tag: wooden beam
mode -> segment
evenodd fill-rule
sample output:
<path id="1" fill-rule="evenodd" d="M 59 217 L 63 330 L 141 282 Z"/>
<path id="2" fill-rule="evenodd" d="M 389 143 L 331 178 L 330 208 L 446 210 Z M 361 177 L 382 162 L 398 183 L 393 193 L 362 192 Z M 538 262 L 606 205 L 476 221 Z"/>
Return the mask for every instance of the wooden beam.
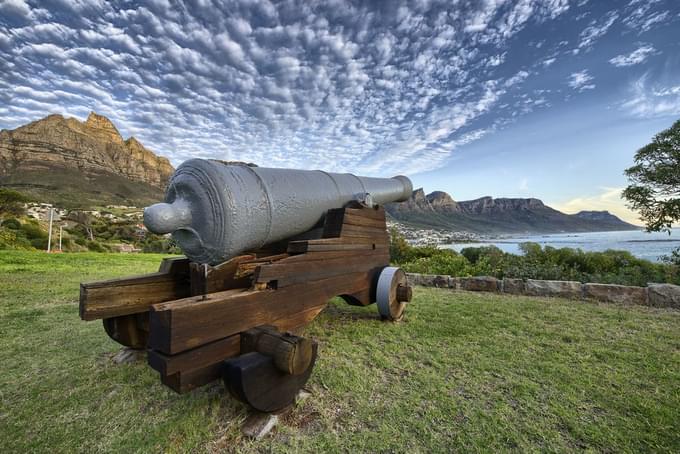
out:
<path id="1" fill-rule="evenodd" d="M 241 277 L 236 276 L 239 264 L 255 259 L 255 255 L 240 255 L 216 266 L 205 265 L 193 262 L 190 264 L 191 288 L 191 295 L 199 295 L 237 288 L 243 288 L 250 287 L 250 280 L 249 276 Z"/>
<path id="2" fill-rule="evenodd" d="M 150 366 L 161 373 L 161 382 L 178 393 L 185 393 L 199 386 L 204 385 L 221 378 L 221 365 L 224 360 L 240 354 L 240 335 L 234 335 L 176 355 L 166 355 L 154 350 L 148 350 L 148 361 Z M 325 307 L 325 305 L 297 313 L 290 317 L 274 320 L 271 324 L 282 332 L 298 332 L 314 319 Z"/>
<path id="3" fill-rule="evenodd" d="M 187 371 L 205 368 L 240 353 L 240 334 L 232 336 L 209 343 L 197 348 L 175 355 L 166 355 L 154 350 L 149 350 L 148 355 L 148 362 L 151 367 L 161 373 L 161 375 L 172 375 L 181 371 Z"/>
<path id="4" fill-rule="evenodd" d="M 163 261 L 160 272 L 133 277 L 80 284 L 80 301 L 79 310 L 82 320 L 91 320 L 115 317 L 144 312 L 153 304 L 186 297 L 190 295 L 189 272 L 189 260 L 185 258 Z"/>
<path id="5" fill-rule="evenodd" d="M 277 280 L 276 288 L 280 289 L 291 285 L 359 272 L 368 272 L 376 268 L 383 268 L 389 264 L 389 255 L 386 250 L 380 253 L 375 250 L 373 254 L 367 255 L 337 257 L 324 260 L 321 266 L 316 260 L 288 263 L 284 260 L 273 264 L 259 267 L 254 278 L 255 283 L 264 283 Z"/>
<path id="6" fill-rule="evenodd" d="M 295 316 L 300 312 L 324 306 L 329 299 L 337 295 L 354 293 L 366 287 L 367 272 L 336 276 L 326 279 L 293 285 L 277 290 L 255 290 L 241 291 L 233 290 L 211 294 L 206 301 L 197 296 L 170 302 L 153 305 L 150 314 L 150 332 L 149 347 L 166 354 L 174 354 L 262 325 L 276 325 L 275 321 Z"/>

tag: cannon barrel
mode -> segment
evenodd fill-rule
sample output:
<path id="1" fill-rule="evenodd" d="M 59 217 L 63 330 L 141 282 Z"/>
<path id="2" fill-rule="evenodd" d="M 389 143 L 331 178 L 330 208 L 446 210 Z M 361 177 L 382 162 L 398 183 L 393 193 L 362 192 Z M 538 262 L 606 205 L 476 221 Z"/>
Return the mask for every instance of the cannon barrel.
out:
<path id="1" fill-rule="evenodd" d="M 255 249 L 305 232 L 313 228 L 321 221 L 328 210 L 343 207 L 348 203 L 369 194 L 374 203 L 382 204 L 407 200 L 412 192 L 412 183 L 407 177 L 375 178 L 319 171 L 267 168 L 228 164 L 214 160 L 192 159 L 179 166 L 169 183 L 164 202 L 147 207 L 144 211 L 144 224 L 152 233 L 172 233 L 174 239 L 187 257 L 196 262 L 216 265 L 245 251 Z"/>

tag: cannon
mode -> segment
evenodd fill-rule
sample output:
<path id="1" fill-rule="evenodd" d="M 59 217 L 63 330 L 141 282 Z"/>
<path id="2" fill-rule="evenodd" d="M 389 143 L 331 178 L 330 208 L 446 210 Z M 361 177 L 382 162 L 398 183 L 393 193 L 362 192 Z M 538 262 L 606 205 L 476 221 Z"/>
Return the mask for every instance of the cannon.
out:
<path id="1" fill-rule="evenodd" d="M 170 180 L 164 201 L 144 209 L 144 225 L 153 233 L 170 234 L 185 255 L 162 260 L 158 273 L 80 284 L 80 317 L 84 320 L 102 319 L 105 331 L 113 340 L 127 347 L 147 350 L 148 365 L 159 372 L 162 383 L 181 394 L 221 378 L 232 395 L 261 412 L 277 411 L 291 404 L 310 376 L 317 356 L 317 343 L 302 336 L 300 331 L 324 309 L 328 301 L 337 295 L 349 304 L 363 306 L 376 303 L 381 320 L 399 321 L 413 294 L 402 269 L 389 266 L 389 238 L 382 204 L 407 200 L 413 189 L 408 177 L 374 178 L 319 171 L 265 168 L 192 158 L 181 165 Z"/>

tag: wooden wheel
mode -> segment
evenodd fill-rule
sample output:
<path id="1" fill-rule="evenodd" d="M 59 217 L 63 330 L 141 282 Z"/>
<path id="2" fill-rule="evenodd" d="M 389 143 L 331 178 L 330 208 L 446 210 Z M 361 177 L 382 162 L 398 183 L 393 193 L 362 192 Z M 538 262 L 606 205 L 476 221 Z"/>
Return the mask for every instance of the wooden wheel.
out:
<path id="1" fill-rule="evenodd" d="M 379 313 L 384 320 L 397 321 L 402 318 L 406 303 L 411 301 L 412 293 L 411 287 L 407 283 L 406 275 L 403 270 L 397 267 L 386 267 L 381 272 L 379 276 L 376 291 L 376 296 Z"/>
<path id="2" fill-rule="evenodd" d="M 257 410 L 264 412 L 276 412 L 294 403 L 296 396 L 309 379 L 316 359 L 317 351 L 317 345 L 315 342 L 312 346 L 312 356 L 306 370 L 296 375 L 285 373 L 276 365 L 273 357 L 257 352 L 250 352 L 224 362 L 222 372 L 225 385 L 233 396 Z"/>
<path id="3" fill-rule="evenodd" d="M 148 314 L 133 314 L 103 319 L 104 328 L 109 337 L 121 344 L 128 347 L 136 349 L 141 349 L 146 348 L 149 333 L 142 328 L 145 323 L 148 323 Z"/>

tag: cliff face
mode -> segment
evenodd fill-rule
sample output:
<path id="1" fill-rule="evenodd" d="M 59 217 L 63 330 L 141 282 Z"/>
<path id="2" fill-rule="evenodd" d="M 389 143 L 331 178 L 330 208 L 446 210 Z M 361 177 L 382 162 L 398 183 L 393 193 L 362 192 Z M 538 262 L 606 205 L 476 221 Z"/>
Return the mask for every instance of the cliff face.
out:
<path id="1" fill-rule="evenodd" d="M 607 212 L 583 212 L 573 215 L 562 213 L 545 205 L 540 199 L 500 198 L 484 197 L 469 201 L 454 201 L 448 193 L 437 191 L 426 195 L 422 189 L 417 189 L 407 201 L 401 203 L 387 204 L 386 210 L 393 219 L 419 226 L 441 228 L 459 231 L 469 231 L 479 233 L 543 233 L 574 232 L 635 229 L 636 227 L 623 221 Z"/>
<path id="2" fill-rule="evenodd" d="M 439 212 L 446 213 L 453 213 L 460 212 L 461 208 L 457 202 L 453 200 L 451 196 L 447 193 L 442 191 L 436 191 L 427 195 L 426 199 L 432 209 Z"/>
<path id="3" fill-rule="evenodd" d="M 85 176 L 112 174 L 137 182 L 144 183 L 163 190 L 174 170 L 167 159 L 156 155 L 146 148 L 133 137 L 124 140 L 117 129 L 109 119 L 92 112 L 84 122 L 58 115 L 50 115 L 42 119 L 10 131 L 4 130 L 0 132 L 0 178 L 14 176 L 20 173 L 58 172 L 62 170 L 76 171 Z"/>
<path id="4" fill-rule="evenodd" d="M 514 199 L 510 198 L 499 198 L 495 199 L 489 196 L 469 201 L 458 202 L 462 212 L 468 214 L 473 214 L 488 215 L 501 213 L 509 211 L 536 210 L 545 209 L 546 207 L 541 200 L 533 198 L 522 199 L 518 198 Z"/>

